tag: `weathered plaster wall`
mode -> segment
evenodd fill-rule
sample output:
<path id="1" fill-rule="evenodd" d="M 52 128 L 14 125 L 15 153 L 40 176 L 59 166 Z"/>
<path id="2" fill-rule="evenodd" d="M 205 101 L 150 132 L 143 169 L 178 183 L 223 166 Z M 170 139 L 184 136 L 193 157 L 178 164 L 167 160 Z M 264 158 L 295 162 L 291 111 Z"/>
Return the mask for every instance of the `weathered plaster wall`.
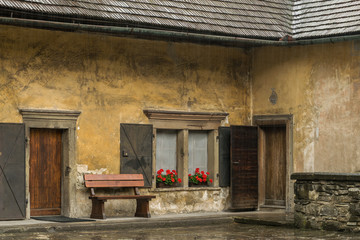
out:
<path id="1" fill-rule="evenodd" d="M 143 113 L 143 109 L 154 109 L 229 112 L 229 124 L 250 124 L 250 56 L 240 49 L 182 43 L 177 43 L 121 38 L 92 34 L 30 29 L 8 26 L 0 26 L 0 122 L 23 122 L 18 110 L 24 108 L 74 110 L 80 110 L 81 114 L 77 124 L 77 163 L 82 172 L 100 171 L 104 173 L 118 173 L 120 166 L 119 144 L 120 140 L 120 123 L 148 123 L 148 119 Z M 77 201 L 79 205 L 84 204 L 75 215 L 87 215 L 89 203 L 80 183 L 78 190 Z M 85 171 L 83 165 L 88 167 Z"/>
<path id="2" fill-rule="evenodd" d="M 360 129 L 359 113 L 360 109 L 360 42 L 346 42 L 342 43 L 289 47 L 266 47 L 254 49 L 253 68 L 252 72 L 253 82 L 252 90 L 253 94 L 253 115 L 272 114 L 294 114 L 293 146 L 294 172 L 309 171 L 352 172 L 360 171 L 360 152 L 358 147 L 360 143 L 359 133 Z M 278 102 L 274 106 L 270 103 L 269 98 L 272 92 L 272 87 L 277 92 Z"/>

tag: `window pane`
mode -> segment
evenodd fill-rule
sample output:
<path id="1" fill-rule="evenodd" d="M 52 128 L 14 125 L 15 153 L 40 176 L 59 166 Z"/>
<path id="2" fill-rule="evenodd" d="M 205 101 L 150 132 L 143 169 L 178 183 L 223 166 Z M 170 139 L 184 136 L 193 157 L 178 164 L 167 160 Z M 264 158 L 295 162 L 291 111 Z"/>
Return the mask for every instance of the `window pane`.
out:
<path id="1" fill-rule="evenodd" d="M 189 146 L 189 173 L 194 174 L 196 168 L 200 168 L 201 171 L 207 171 L 207 163 L 208 155 L 207 157 L 208 149 L 207 150 L 208 142 L 208 133 L 203 131 L 189 131 L 189 136 L 188 140 Z"/>
<path id="2" fill-rule="evenodd" d="M 176 170 L 176 142 L 177 136 L 176 131 L 166 130 L 157 130 L 156 139 L 156 171 L 162 168 L 164 170 L 168 169 L 172 170 Z"/>

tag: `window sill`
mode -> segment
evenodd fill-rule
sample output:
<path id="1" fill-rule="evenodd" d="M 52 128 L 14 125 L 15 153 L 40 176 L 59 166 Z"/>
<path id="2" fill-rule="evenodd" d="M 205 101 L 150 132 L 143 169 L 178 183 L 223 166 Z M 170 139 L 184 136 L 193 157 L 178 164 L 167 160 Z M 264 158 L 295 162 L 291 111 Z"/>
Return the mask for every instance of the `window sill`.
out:
<path id="1" fill-rule="evenodd" d="M 169 192 L 186 191 L 219 191 L 223 188 L 219 187 L 174 187 L 172 188 L 152 188 L 148 191 L 151 192 Z"/>

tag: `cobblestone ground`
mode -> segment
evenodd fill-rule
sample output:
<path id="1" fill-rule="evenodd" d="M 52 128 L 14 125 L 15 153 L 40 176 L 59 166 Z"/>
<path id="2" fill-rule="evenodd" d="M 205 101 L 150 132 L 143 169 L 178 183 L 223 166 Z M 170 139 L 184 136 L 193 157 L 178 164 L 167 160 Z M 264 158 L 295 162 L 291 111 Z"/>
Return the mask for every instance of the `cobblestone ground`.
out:
<path id="1" fill-rule="evenodd" d="M 20 240 L 26 239 L 41 240 L 45 240 L 49 239 L 54 240 L 86 240 L 123 240 L 127 239 L 131 240 L 154 239 L 163 239 L 188 240 L 192 239 L 196 240 L 209 239 L 267 239 L 345 239 L 360 239 L 360 234 L 355 234 L 326 231 L 303 230 L 288 228 L 263 226 L 233 223 L 231 224 L 227 224 L 203 226 L 168 228 L 152 228 L 124 230 L 98 231 L 55 232 L 51 233 L 26 233 L 0 234 L 0 239 L 4 239 L 9 240 L 13 239 Z"/>

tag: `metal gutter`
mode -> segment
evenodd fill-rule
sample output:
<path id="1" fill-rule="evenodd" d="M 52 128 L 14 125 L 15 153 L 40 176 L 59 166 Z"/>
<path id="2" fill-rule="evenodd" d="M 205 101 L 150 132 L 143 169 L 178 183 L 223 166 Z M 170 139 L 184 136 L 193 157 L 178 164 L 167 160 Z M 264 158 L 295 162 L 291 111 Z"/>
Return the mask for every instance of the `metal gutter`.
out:
<path id="1" fill-rule="evenodd" d="M 244 38 L 204 34 L 183 32 L 164 30 L 141 28 L 128 27 L 95 25 L 75 23 L 56 22 L 52 21 L 36 20 L 5 17 L 0 17 L 0 24 L 34 28 L 60 30 L 74 32 L 89 32 L 107 34 L 118 36 L 123 36 L 148 39 L 152 39 L 172 41 L 181 41 L 192 42 L 202 44 L 212 44 L 239 47 L 248 47 L 270 45 L 285 45 L 279 41 Z"/>
<path id="2" fill-rule="evenodd" d="M 360 34 L 356 34 L 357 35 L 355 35 L 335 36 L 319 38 L 310 39 L 300 40 L 291 41 L 287 42 L 286 46 L 303 45 L 324 44 L 329 43 L 334 43 L 338 42 L 360 40 Z"/>
<path id="3" fill-rule="evenodd" d="M 208 34 L 194 33 L 165 30 L 143 28 L 129 27 L 96 25 L 77 23 L 71 23 L 52 21 L 26 19 L 6 17 L 0 17 L 0 24 L 17 26 L 34 28 L 58 30 L 72 32 L 88 32 L 135 38 L 150 39 L 183 42 L 189 42 L 201 44 L 209 44 L 236 47 L 250 47 L 273 46 L 288 46 L 307 45 L 331 43 L 346 41 L 360 40 L 360 34 L 343 36 L 336 36 L 320 38 L 300 40 L 284 41 L 267 40 L 250 38 L 245 38 L 229 36 L 212 35 Z"/>

